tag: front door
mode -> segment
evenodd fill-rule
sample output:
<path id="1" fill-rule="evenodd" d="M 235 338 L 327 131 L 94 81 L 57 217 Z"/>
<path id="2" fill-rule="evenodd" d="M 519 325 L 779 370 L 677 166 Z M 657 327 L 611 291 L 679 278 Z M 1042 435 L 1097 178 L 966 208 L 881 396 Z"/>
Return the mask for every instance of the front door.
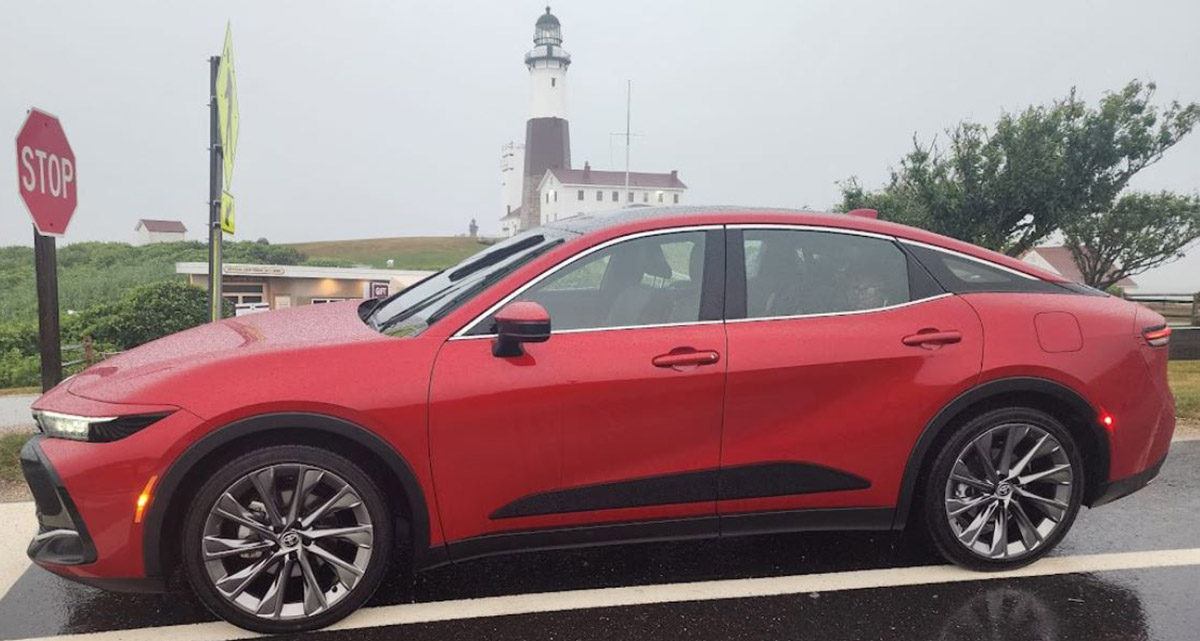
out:
<path id="1" fill-rule="evenodd" d="M 723 232 L 718 229 L 656 233 L 604 244 L 556 268 L 518 292 L 513 301 L 537 301 L 550 312 L 553 331 L 548 342 L 524 345 L 524 355 L 510 358 L 493 357 L 490 319 L 445 343 L 435 362 L 430 391 L 430 442 L 433 473 L 445 537 L 449 543 L 501 532 L 556 529 L 581 525 L 714 517 L 695 520 L 714 529 L 725 367 L 725 335 L 720 319 L 722 287 L 705 287 L 705 279 L 723 278 Z"/>
<path id="2" fill-rule="evenodd" d="M 862 525 L 873 528 L 890 524 L 889 508 L 895 504 L 908 455 L 922 430 L 936 412 L 977 380 L 981 364 L 982 327 L 973 309 L 959 297 L 945 294 L 921 267 L 890 239 L 846 232 L 788 228 L 750 228 L 730 231 L 730 282 L 744 284 L 727 325 L 729 358 L 720 509 L 723 528 L 732 528 L 739 520 L 724 516 L 743 513 L 828 508 L 874 508 L 880 522 Z M 845 511 L 828 513 L 833 519 L 848 515 Z"/>

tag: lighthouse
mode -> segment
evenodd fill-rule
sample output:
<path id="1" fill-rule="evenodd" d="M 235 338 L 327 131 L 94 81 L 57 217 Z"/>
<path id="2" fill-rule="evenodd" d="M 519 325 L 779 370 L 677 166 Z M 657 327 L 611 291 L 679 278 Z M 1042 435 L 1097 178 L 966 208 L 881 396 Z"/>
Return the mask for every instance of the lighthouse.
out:
<path id="1" fill-rule="evenodd" d="M 563 40 L 560 20 L 551 13 L 550 6 L 546 10 L 536 21 L 532 49 L 526 53 L 524 61 L 529 73 L 530 91 L 530 111 L 526 126 L 520 219 L 520 229 L 527 229 L 538 225 L 541 218 L 538 185 L 548 170 L 570 168 L 570 150 L 569 127 L 566 117 L 566 80 L 571 57 L 562 47 Z"/>

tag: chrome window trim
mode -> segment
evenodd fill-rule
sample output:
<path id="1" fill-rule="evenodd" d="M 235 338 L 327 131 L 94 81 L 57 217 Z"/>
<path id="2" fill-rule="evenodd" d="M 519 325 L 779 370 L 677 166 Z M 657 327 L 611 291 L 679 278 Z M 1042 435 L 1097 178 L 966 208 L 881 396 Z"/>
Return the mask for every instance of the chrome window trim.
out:
<path id="1" fill-rule="evenodd" d="M 895 236 L 846 228 L 833 227 L 802 224 L 770 223 L 739 223 L 727 225 L 727 229 L 749 230 L 757 229 L 780 230 L 807 231 L 835 233 L 874 238 L 894 242 L 898 240 Z"/>
<path id="2" fill-rule="evenodd" d="M 726 319 L 726 323 L 730 324 L 737 323 L 815 318 L 857 315 L 886 311 L 907 307 L 954 296 L 955 294 L 948 292 L 938 295 L 898 304 L 861 310 L 854 310 L 781 316 L 759 317 L 751 317 L 735 319 Z"/>
<path id="3" fill-rule="evenodd" d="M 906 239 L 898 239 L 902 243 L 917 246 L 930 250 L 947 254 L 970 261 L 971 261 L 1030 280 L 1046 282 L 1039 278 L 999 264 L 994 262 L 940 246 L 930 244 Z"/>
<path id="4" fill-rule="evenodd" d="M 622 242 L 650 236 L 701 231 L 721 230 L 727 226 L 720 224 L 708 224 L 652 230 L 630 234 L 611 239 L 567 258 L 544 271 L 472 319 L 452 335 L 448 340 L 467 340 L 481 338 L 494 338 L 496 334 L 485 334 L 470 336 L 466 334 L 509 302 L 540 282 L 575 262 L 603 249 Z M 610 327 L 581 328 L 566 330 L 552 330 L 551 335 L 555 334 L 649 328 L 722 323 L 718 320 L 649 325 Z"/>
<path id="5" fill-rule="evenodd" d="M 630 330 L 683 327 L 723 324 L 727 321 L 719 320 L 671 323 L 592 328 L 582 328 L 559 330 L 552 330 L 551 335 L 557 335 L 585 333 L 608 332 Z M 448 341 L 467 341 L 481 339 L 496 339 L 496 334 L 482 334 L 476 335 L 451 336 Z"/>

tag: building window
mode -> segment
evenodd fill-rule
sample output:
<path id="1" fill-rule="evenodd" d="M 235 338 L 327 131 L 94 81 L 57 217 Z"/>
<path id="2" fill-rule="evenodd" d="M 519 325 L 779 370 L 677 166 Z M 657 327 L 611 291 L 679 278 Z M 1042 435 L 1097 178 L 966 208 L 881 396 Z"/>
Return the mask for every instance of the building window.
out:
<path id="1" fill-rule="evenodd" d="M 229 282 L 227 281 L 222 283 L 222 293 L 224 298 L 232 303 L 235 307 L 239 305 L 251 305 L 264 303 L 265 297 L 265 284 L 261 283 Z"/>
<path id="2" fill-rule="evenodd" d="M 557 192 L 556 190 L 551 192 L 553 194 L 553 198 L 554 202 L 557 202 Z"/>
<path id="3" fill-rule="evenodd" d="M 548 203 L 550 202 L 550 196 L 549 192 L 546 192 L 545 197 L 545 202 Z"/>
<path id="4" fill-rule="evenodd" d="M 551 80 L 551 86 L 554 87 L 556 86 L 556 78 L 552 77 Z"/>
<path id="5" fill-rule="evenodd" d="M 633 202 L 634 200 L 634 192 L 629 190 L 627 198 L 627 202 Z"/>
<path id="6" fill-rule="evenodd" d="M 649 201 L 649 192 L 643 192 L 643 203 L 648 203 Z"/>
<path id="7" fill-rule="evenodd" d="M 659 203 L 663 203 L 664 201 L 664 195 L 662 191 L 658 191 L 657 194 L 657 202 Z"/>
<path id="8" fill-rule="evenodd" d="M 601 202 L 603 201 L 603 191 L 598 190 L 596 193 L 596 201 Z"/>
<path id="9" fill-rule="evenodd" d="M 677 194 L 679 193 L 673 194 L 673 203 L 678 205 L 679 201 L 679 194 Z"/>
<path id="10" fill-rule="evenodd" d="M 580 201 L 584 200 L 584 190 L 578 190 L 577 198 Z"/>
<path id="11" fill-rule="evenodd" d="M 619 202 L 619 192 L 617 191 L 613 191 L 612 194 L 612 201 L 615 202 Z"/>

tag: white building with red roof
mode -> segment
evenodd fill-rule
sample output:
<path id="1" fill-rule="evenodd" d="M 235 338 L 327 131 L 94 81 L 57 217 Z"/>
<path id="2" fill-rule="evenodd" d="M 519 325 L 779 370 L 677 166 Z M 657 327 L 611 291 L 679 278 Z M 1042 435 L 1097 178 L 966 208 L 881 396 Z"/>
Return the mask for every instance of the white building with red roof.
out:
<path id="1" fill-rule="evenodd" d="M 1019 257 L 1023 261 L 1043 269 L 1060 275 L 1074 282 L 1085 284 L 1083 275 L 1075 261 L 1068 246 L 1044 246 L 1031 249 Z M 1123 278 L 1116 285 L 1126 291 L 1137 288 L 1137 284 L 1132 278 Z"/>
<path id="2" fill-rule="evenodd" d="M 583 169 L 551 169 L 546 171 L 538 187 L 540 206 L 540 223 L 544 224 L 580 214 L 601 211 L 609 211 L 631 206 L 661 206 L 682 204 L 687 186 L 679 179 L 676 171 L 664 173 L 630 172 L 626 188 L 626 172 L 593 170 L 586 162 Z"/>
<path id="3" fill-rule="evenodd" d="M 185 240 L 187 229 L 181 221 L 171 220 L 140 219 L 135 226 L 135 231 L 137 235 L 136 244 L 141 245 L 168 242 L 181 242 Z"/>

